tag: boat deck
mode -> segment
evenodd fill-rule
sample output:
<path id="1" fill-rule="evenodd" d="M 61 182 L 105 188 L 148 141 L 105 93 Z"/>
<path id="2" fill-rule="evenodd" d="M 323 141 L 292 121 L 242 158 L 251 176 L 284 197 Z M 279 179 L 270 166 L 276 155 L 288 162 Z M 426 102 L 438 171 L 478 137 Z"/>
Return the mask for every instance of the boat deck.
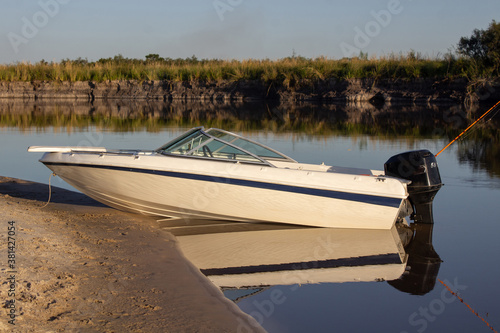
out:
<path id="1" fill-rule="evenodd" d="M 300 170 L 316 172 L 327 172 L 336 173 L 357 175 L 374 176 L 384 176 L 384 171 L 360 168 L 343 167 L 331 166 L 323 164 L 317 164 L 297 163 L 278 161 L 268 161 L 278 168 Z"/>

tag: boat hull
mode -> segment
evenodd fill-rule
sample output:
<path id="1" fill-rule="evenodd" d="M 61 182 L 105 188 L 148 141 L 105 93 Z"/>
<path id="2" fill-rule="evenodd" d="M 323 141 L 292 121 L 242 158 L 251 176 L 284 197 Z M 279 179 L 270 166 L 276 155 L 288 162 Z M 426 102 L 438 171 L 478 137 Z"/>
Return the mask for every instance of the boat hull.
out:
<path id="1" fill-rule="evenodd" d="M 93 154 L 48 153 L 40 160 L 56 174 L 75 188 L 100 202 L 119 209 L 143 214 L 168 217 L 218 219 L 249 222 L 264 222 L 284 223 L 323 227 L 376 229 L 390 229 L 394 224 L 406 198 L 406 185 L 395 179 L 377 180 L 373 177 L 356 175 L 341 175 L 238 164 L 204 161 L 186 166 L 186 159 L 152 155 L 136 156 L 109 156 Z M 378 186 L 378 191 L 367 191 Z"/>

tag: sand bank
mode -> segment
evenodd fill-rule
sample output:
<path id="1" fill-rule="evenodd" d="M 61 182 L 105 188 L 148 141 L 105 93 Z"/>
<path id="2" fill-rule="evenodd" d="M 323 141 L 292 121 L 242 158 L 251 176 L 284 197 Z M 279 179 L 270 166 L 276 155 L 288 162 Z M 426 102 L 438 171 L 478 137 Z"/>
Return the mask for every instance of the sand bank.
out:
<path id="1" fill-rule="evenodd" d="M 53 188 L 51 203 L 46 207 L 41 209 L 48 197 L 48 186 L 0 176 L 0 208 L 2 212 L 0 230 L 2 286 L 0 292 L 3 307 L 0 325 L 0 331 L 31 332 L 263 332 L 256 322 L 230 301 L 184 257 L 178 248 L 175 237 L 160 229 L 154 219 L 125 213 L 106 207 L 79 193 Z M 15 325 L 11 325 L 9 315 L 13 313 Z"/>

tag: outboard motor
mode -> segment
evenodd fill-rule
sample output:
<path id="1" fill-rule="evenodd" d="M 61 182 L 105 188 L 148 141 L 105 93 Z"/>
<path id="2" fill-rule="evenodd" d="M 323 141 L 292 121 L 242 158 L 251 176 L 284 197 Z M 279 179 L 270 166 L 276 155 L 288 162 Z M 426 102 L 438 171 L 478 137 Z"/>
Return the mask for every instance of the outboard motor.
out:
<path id="1" fill-rule="evenodd" d="M 385 175 L 409 180 L 412 182 L 407 187 L 410 201 L 413 207 L 413 213 L 410 217 L 417 223 L 433 223 L 432 208 L 432 202 L 437 192 L 442 185 L 437 163 L 436 158 L 429 150 L 418 150 L 402 153 L 391 157 L 384 165 Z"/>

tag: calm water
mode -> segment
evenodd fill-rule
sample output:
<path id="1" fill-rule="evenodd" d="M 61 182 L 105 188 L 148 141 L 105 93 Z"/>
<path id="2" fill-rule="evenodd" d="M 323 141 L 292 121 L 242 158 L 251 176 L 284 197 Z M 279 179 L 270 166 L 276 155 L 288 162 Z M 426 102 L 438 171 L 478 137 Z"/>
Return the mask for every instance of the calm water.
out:
<path id="1" fill-rule="evenodd" d="M 238 307 L 256 318 L 268 332 L 492 332 L 485 322 L 495 329 L 500 329 L 500 289 L 498 285 L 500 274 L 500 244 L 497 234 L 500 230 L 498 212 L 500 193 L 500 175 L 498 171 L 498 146 L 485 139 L 470 138 L 455 144 L 437 158 L 444 186 L 438 193 L 434 202 L 434 227 L 432 233 L 432 246 L 442 262 L 428 266 L 428 272 L 418 281 L 404 287 L 387 281 L 322 283 L 316 284 L 276 284 L 237 290 L 225 290 L 226 297 L 237 300 Z M 87 125 L 32 125 L 13 126 L 11 122 L 0 127 L 0 140 L 1 144 L 0 175 L 47 183 L 51 172 L 37 161 L 42 154 L 27 153 L 26 148 L 31 145 L 81 145 L 104 146 L 108 148 L 132 148 L 155 149 L 186 129 L 191 125 L 169 125 L 155 126 L 153 131 L 144 124 L 127 130 L 110 130 L 111 125 L 89 121 Z M 442 135 L 370 135 L 321 130 L 315 133 L 308 124 L 303 131 L 296 128 L 278 128 L 266 125 L 261 130 L 255 124 L 238 132 L 272 147 L 300 161 L 314 163 L 382 169 L 385 161 L 391 156 L 403 151 L 424 148 L 436 153 L 450 140 Z M 57 177 L 52 180 L 52 185 L 71 188 Z M 451 294 L 439 280 L 445 282 L 467 305 Z M 439 125 L 431 133 L 439 134 L 444 132 Z"/>

